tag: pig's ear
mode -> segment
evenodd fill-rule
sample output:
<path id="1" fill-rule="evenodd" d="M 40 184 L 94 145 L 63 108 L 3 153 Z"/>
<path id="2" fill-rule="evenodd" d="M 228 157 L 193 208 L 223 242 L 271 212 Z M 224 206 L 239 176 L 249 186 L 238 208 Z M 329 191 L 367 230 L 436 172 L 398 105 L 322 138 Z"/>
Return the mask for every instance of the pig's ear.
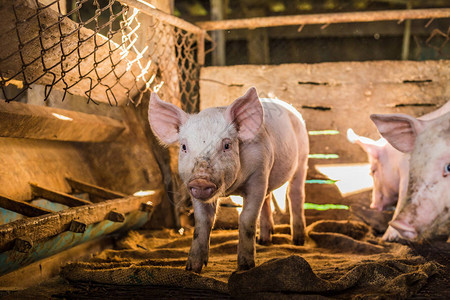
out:
<path id="1" fill-rule="evenodd" d="M 357 135 L 350 127 L 347 131 L 347 138 L 350 142 L 358 145 L 367 153 L 372 157 L 377 159 L 379 156 L 379 152 L 382 145 L 381 141 L 375 141 L 369 138 Z"/>
<path id="2" fill-rule="evenodd" d="M 370 117 L 377 127 L 380 133 L 393 147 L 402 152 L 407 153 L 413 150 L 417 135 L 423 130 L 425 122 L 404 114 L 372 114 Z"/>
<path id="3" fill-rule="evenodd" d="M 264 114 L 262 105 L 259 99 L 255 88 L 253 87 L 247 91 L 245 95 L 235 100 L 227 109 L 225 113 L 225 118 L 229 123 L 233 123 L 237 126 L 239 138 L 243 141 L 247 141 L 253 139 L 259 131 L 260 128 L 263 122 L 263 116 Z"/>
<path id="4" fill-rule="evenodd" d="M 186 113 L 176 106 L 172 104 L 163 101 L 158 97 L 156 93 L 152 93 L 150 99 L 149 109 L 148 113 L 149 121 L 151 127 L 156 136 L 163 142 L 167 144 L 171 144 L 177 141 L 178 137 L 179 127 L 187 121 L 188 117 Z"/>

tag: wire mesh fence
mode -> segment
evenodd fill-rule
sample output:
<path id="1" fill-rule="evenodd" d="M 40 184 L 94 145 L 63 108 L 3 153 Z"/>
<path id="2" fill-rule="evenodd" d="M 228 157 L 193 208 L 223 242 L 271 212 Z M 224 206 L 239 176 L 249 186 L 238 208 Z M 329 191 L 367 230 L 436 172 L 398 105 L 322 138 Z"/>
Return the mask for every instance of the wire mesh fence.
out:
<path id="1" fill-rule="evenodd" d="M 164 89 L 167 101 L 174 103 L 182 103 L 183 109 L 194 112 L 198 106 L 199 46 L 202 46 L 200 35 L 167 23 L 163 20 L 147 14 L 114 0 L 86 0 L 72 1 L 72 5 L 66 8 L 66 0 L 47 1 L 45 5 L 36 0 L 4 1 L 0 6 L 0 85 L 3 98 L 8 102 L 22 97 L 33 84 L 45 85 L 44 101 L 53 89 L 63 90 L 63 101 L 67 93 L 85 96 L 88 102 L 96 103 L 101 102 L 112 105 L 139 104 L 144 93 L 149 90 L 156 91 Z"/>

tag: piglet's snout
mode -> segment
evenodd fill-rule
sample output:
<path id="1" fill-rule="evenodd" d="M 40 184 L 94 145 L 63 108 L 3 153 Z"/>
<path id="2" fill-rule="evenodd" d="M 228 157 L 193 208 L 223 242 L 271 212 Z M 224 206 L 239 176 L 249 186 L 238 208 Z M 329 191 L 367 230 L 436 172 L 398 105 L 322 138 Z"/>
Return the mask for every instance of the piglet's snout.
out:
<path id="1" fill-rule="evenodd" d="M 201 200 L 207 200 L 216 192 L 217 188 L 215 184 L 205 179 L 196 179 L 189 182 L 188 187 L 189 191 L 194 198 Z"/>

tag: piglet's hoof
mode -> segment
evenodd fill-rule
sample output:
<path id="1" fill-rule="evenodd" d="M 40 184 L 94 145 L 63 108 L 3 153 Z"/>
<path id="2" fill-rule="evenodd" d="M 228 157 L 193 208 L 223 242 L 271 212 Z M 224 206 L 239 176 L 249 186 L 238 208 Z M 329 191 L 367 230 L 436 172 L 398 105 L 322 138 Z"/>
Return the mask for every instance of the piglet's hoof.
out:
<path id="1" fill-rule="evenodd" d="M 294 234 L 292 236 L 292 241 L 294 245 L 298 245 L 300 246 L 304 245 L 305 241 L 305 234 L 304 230 L 301 230 L 299 233 L 297 230 L 297 234 L 294 230 Z"/>
<path id="2" fill-rule="evenodd" d="M 203 260 L 199 259 L 195 260 L 193 258 L 189 257 L 186 264 L 186 270 L 195 272 L 196 273 L 201 273 L 201 272 L 203 265 L 207 266 L 207 258 Z"/>
<path id="3" fill-rule="evenodd" d="M 259 245 L 268 246 L 266 245 L 271 245 L 272 243 L 272 239 L 271 237 L 267 239 L 264 239 L 260 237 L 261 238 L 257 238 L 256 241 Z"/>
<path id="4" fill-rule="evenodd" d="M 250 260 L 242 259 L 242 260 L 238 265 L 238 271 L 243 271 L 251 269 L 255 267 L 255 263 L 254 260 Z"/>

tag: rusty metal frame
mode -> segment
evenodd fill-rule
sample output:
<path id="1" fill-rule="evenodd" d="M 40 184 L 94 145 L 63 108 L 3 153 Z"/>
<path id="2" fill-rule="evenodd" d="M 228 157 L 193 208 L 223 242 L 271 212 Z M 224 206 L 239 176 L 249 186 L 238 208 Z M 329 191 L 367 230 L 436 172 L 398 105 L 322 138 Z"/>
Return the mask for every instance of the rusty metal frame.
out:
<path id="1" fill-rule="evenodd" d="M 53 211 L 36 206 L 23 201 L 17 201 L 0 195 L 0 207 L 22 214 L 26 217 L 0 226 L 0 260 L 3 255 L 3 260 L 10 261 L 20 253 L 23 253 L 16 259 L 24 261 L 17 264 L 25 265 L 49 255 L 42 251 L 42 245 L 64 233 L 83 234 L 90 228 L 95 225 L 110 227 L 107 222 L 118 224 L 112 232 L 122 228 L 129 229 L 148 220 L 152 213 L 155 206 L 161 202 L 162 190 L 151 190 L 144 196 L 130 196 L 74 179 L 67 179 L 72 188 L 84 191 L 93 196 L 104 197 L 101 202 L 95 203 L 67 194 L 56 191 L 34 184 L 30 184 L 35 196 L 44 198 L 50 201 L 61 203 L 70 207 L 61 211 Z M 62 250 L 67 249 L 67 245 L 56 238 L 54 247 L 58 247 Z M 33 251 L 41 252 L 37 255 L 30 255 L 26 258 L 27 253 L 33 253 Z M 0 275 L 5 272 L 0 270 Z M 100 235 L 104 232 L 100 229 Z M 87 239 L 90 240 L 89 233 Z M 83 242 L 82 238 L 79 243 Z"/>

